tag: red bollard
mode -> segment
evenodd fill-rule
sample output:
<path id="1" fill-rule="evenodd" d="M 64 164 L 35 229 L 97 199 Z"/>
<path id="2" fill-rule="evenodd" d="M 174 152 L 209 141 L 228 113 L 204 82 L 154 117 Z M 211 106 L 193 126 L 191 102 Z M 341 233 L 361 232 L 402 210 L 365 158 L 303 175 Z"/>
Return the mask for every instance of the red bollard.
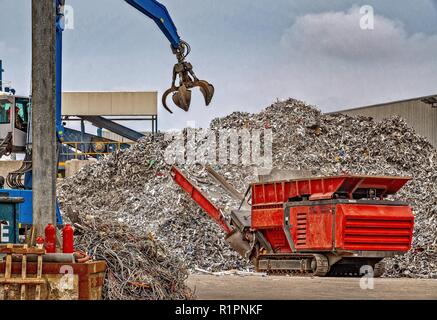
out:
<path id="1" fill-rule="evenodd" d="M 49 223 L 45 229 L 45 248 L 47 253 L 56 253 L 56 229 L 54 225 Z"/>
<path id="2" fill-rule="evenodd" d="M 74 229 L 70 226 L 72 225 L 67 224 L 63 229 L 63 253 L 65 253 L 69 254 L 74 253 Z"/>

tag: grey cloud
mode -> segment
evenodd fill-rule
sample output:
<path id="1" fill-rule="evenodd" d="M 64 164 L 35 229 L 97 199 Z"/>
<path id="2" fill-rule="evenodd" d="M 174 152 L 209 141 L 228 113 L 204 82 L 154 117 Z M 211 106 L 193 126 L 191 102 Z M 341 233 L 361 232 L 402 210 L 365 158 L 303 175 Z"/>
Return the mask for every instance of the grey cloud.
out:
<path id="1" fill-rule="evenodd" d="M 375 31 L 364 31 L 359 28 L 359 16 L 357 7 L 342 11 L 330 11 L 317 14 L 307 14 L 297 18 L 290 28 L 284 31 L 280 44 L 284 51 L 282 60 L 284 67 L 278 70 L 278 79 L 288 79 L 287 85 L 279 82 L 278 95 L 284 98 L 292 87 L 297 97 L 319 105 L 325 111 L 348 107 L 357 106 L 436 93 L 437 73 L 437 36 L 420 33 L 409 34 L 402 23 L 378 14 L 375 23 Z"/>
<path id="2" fill-rule="evenodd" d="M 160 129 L 185 126 L 186 121 L 195 120 L 199 125 L 206 126 L 212 118 L 238 110 L 257 112 L 277 98 L 296 97 L 319 105 L 326 110 L 433 93 L 437 91 L 437 64 L 432 57 L 437 56 L 434 37 L 437 31 L 437 16 L 430 0 L 254 0 L 196 0 L 178 1 L 162 0 L 169 10 L 183 38 L 192 44 L 193 50 L 190 59 L 198 76 L 211 81 L 216 87 L 217 94 L 211 106 L 205 109 L 199 93 L 194 93 L 191 113 L 178 112 L 173 116 L 160 109 Z M 122 0 L 66 0 L 75 10 L 75 30 L 67 30 L 64 35 L 64 90 L 157 90 L 161 93 L 170 85 L 172 65 L 175 61 L 167 42 L 152 21 L 135 11 Z M 19 92 L 28 92 L 30 79 L 30 0 L 0 0 L 0 42 L 5 43 L 0 49 L 0 56 L 5 62 L 6 76 L 13 81 Z M 372 4 L 377 15 L 377 29 L 371 34 L 361 35 L 351 23 L 350 7 Z M 136 129 L 144 130 L 144 123 L 133 124 Z M 17 49 L 15 53 L 6 53 L 5 47 Z M 332 25 L 334 31 L 323 29 L 327 23 Z M 311 16 L 324 18 L 318 23 Z"/>
<path id="3" fill-rule="evenodd" d="M 360 25 L 361 14 L 358 7 L 352 7 L 349 11 L 329 12 L 317 14 L 309 14 L 298 18 L 294 24 L 284 32 L 281 41 L 281 45 L 295 53 L 300 52 L 312 56 L 321 56 L 327 58 L 338 59 L 344 62 L 358 63 L 363 61 L 374 64 L 383 61 L 389 64 L 393 62 L 408 61 L 409 64 L 424 63 L 434 64 L 435 56 L 437 49 L 437 35 L 427 35 L 420 33 L 409 35 L 404 28 L 403 23 L 375 14 L 375 30 L 361 30 Z"/>

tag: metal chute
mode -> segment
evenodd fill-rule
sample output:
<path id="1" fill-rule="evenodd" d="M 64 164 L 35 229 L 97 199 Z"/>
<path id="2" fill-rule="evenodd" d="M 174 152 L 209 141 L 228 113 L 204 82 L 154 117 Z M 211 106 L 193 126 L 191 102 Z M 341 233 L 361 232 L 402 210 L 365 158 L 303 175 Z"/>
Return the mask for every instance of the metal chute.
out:
<path id="1" fill-rule="evenodd" d="M 173 113 L 167 104 L 167 99 L 170 94 L 173 94 L 172 99 L 175 105 L 185 111 L 188 111 L 190 107 L 192 93 L 191 89 L 198 87 L 203 95 L 204 96 L 205 104 L 208 106 L 211 102 L 213 98 L 215 90 L 213 85 L 204 80 L 199 80 L 194 73 L 191 63 L 184 60 L 190 52 L 190 47 L 187 43 L 182 41 L 178 49 L 173 49 L 173 53 L 177 56 L 178 62 L 173 69 L 173 79 L 171 88 L 166 91 L 165 92 L 162 98 L 162 103 L 165 109 L 172 113 Z"/>

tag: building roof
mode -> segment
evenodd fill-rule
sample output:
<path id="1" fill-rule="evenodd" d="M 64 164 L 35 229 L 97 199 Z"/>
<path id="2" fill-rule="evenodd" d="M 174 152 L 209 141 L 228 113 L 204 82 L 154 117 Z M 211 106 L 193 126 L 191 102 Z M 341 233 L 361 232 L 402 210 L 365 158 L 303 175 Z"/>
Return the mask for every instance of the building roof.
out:
<path id="1" fill-rule="evenodd" d="M 363 109 L 378 107 L 381 107 L 394 104 L 407 102 L 416 101 L 420 101 L 424 103 L 428 104 L 435 108 L 437 108 L 437 94 L 433 95 L 425 96 L 402 100 L 387 102 L 378 104 L 359 107 L 343 109 L 331 112 L 325 113 L 327 114 L 331 114 L 344 112 Z"/>

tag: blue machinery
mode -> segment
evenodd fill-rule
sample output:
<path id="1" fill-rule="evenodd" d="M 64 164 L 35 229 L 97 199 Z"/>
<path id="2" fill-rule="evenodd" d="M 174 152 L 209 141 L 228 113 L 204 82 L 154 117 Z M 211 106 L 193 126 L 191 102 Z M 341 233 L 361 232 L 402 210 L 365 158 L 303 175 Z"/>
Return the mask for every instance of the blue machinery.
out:
<path id="1" fill-rule="evenodd" d="M 153 20 L 170 42 L 172 51 L 176 56 L 178 61 L 173 70 L 173 76 L 171 88 L 164 93 L 162 100 L 163 106 L 172 113 L 167 104 L 167 98 L 171 93 L 175 105 L 188 112 L 191 100 L 191 89 L 199 87 L 204 97 L 206 105 L 210 104 L 214 94 L 214 87 L 206 81 L 197 78 L 190 63 L 184 60 L 190 52 L 190 46 L 179 37 L 177 30 L 165 6 L 154 0 L 124 0 L 129 4 Z M 27 229 L 32 223 L 32 184 L 31 153 L 27 151 L 25 161 L 26 169 L 19 173 L 24 175 L 24 189 L 6 189 L 0 190 L 0 243 L 11 242 L 15 243 L 23 240 L 23 236 Z M 63 126 L 62 119 L 62 37 L 64 29 L 64 12 L 65 0 L 53 0 L 56 4 L 57 11 L 56 22 L 56 129 L 59 142 L 61 142 L 73 132 Z M 100 127 L 117 125 L 109 124 L 99 117 L 94 117 L 91 122 L 98 122 Z M 135 132 L 126 131 L 122 128 L 114 127 L 117 129 L 129 134 L 134 138 L 139 138 Z M 62 219 L 58 205 L 56 215 L 58 224 L 62 224 Z M 2 86 L 2 66 L 0 60 L 0 91 Z M 28 143 L 31 144 L 31 130 L 28 130 Z"/>

